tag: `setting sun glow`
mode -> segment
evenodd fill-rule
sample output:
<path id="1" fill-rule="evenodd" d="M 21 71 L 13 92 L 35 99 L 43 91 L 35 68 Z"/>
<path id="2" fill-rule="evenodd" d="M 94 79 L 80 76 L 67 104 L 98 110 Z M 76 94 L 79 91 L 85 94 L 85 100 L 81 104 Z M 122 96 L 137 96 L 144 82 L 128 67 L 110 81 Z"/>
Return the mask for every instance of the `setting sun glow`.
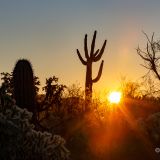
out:
<path id="1" fill-rule="evenodd" d="M 114 103 L 118 104 L 120 102 L 121 98 L 121 92 L 113 91 L 115 92 L 111 92 L 108 97 L 108 99 L 110 103 Z"/>

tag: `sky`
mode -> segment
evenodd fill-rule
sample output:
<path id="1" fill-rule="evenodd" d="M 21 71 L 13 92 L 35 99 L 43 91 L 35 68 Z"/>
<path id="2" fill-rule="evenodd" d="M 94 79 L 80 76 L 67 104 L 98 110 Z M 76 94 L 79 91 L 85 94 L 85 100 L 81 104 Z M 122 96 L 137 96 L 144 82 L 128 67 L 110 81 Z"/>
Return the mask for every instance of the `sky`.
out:
<path id="1" fill-rule="evenodd" d="M 54 75 L 59 78 L 59 82 L 68 86 L 74 83 L 79 84 L 83 89 L 85 81 L 85 66 L 82 65 L 77 56 L 76 51 L 77 47 L 79 49 L 82 55 L 84 55 L 83 45 L 84 35 L 88 33 L 88 46 L 90 46 L 94 30 L 97 30 L 96 48 L 100 48 L 102 45 L 105 39 L 107 39 L 107 44 L 102 58 L 104 61 L 103 73 L 100 80 L 94 85 L 94 90 L 111 89 L 115 89 L 118 87 L 121 77 L 125 76 L 134 81 L 140 79 L 147 71 L 139 65 L 143 62 L 137 54 L 136 49 L 139 44 L 144 49 L 146 40 L 142 32 L 143 29 L 150 37 L 154 31 L 157 39 L 160 37 L 160 23 L 159 19 L 160 11 L 160 0 L 76 0 L 0 0 L 0 72 L 12 72 L 13 69 L 17 60 L 21 58 L 25 58 L 31 61 L 34 70 L 34 74 L 39 77 L 42 85 L 44 85 L 46 77 L 47 78 Z M 94 63 L 93 70 L 93 79 L 97 74 L 101 61 Z"/>

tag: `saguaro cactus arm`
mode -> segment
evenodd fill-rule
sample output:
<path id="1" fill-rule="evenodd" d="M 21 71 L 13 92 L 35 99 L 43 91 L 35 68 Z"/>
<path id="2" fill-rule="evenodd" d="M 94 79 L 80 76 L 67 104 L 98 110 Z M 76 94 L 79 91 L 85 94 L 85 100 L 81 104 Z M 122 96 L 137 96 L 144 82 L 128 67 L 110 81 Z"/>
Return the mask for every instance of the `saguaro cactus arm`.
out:
<path id="1" fill-rule="evenodd" d="M 102 56 L 104 52 L 105 47 L 107 42 L 107 40 L 105 40 L 101 49 L 99 53 L 97 52 L 95 53 L 93 58 L 94 62 L 99 61 Z"/>
<path id="2" fill-rule="evenodd" d="M 97 31 L 95 31 L 93 37 L 93 39 L 91 45 L 90 57 L 92 58 L 94 54 L 95 43 Z"/>
<path id="3" fill-rule="evenodd" d="M 104 61 L 102 60 L 99 70 L 98 74 L 96 78 L 91 81 L 94 83 L 96 83 L 100 78 L 102 74 L 102 72 Z"/>
<path id="4" fill-rule="evenodd" d="M 82 57 L 78 49 L 77 48 L 77 53 L 79 58 L 83 65 L 86 65 L 87 63 Z"/>
<path id="5" fill-rule="evenodd" d="M 99 49 L 96 49 L 98 50 L 94 53 L 94 57 L 96 57 L 98 55 L 99 51 Z"/>
<path id="6" fill-rule="evenodd" d="M 84 50 L 86 59 L 89 59 L 88 49 L 87 42 L 87 34 L 85 35 L 84 44 Z"/>

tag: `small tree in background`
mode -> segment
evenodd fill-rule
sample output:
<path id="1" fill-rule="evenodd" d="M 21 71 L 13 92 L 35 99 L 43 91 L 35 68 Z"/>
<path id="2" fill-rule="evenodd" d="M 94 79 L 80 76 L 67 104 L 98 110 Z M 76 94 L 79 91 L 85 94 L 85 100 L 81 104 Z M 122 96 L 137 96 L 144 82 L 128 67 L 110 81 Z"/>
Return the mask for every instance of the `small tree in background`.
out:
<path id="1" fill-rule="evenodd" d="M 122 77 L 121 80 L 120 85 L 121 83 L 121 89 L 124 97 L 127 98 L 137 98 L 142 96 L 141 90 L 141 86 L 140 83 L 128 80 L 127 79 L 126 77 Z"/>
<path id="2" fill-rule="evenodd" d="M 141 81 L 142 88 L 142 92 L 143 98 L 152 98 L 154 99 L 159 97 L 160 95 L 160 91 L 159 87 L 160 87 L 158 82 L 154 80 L 153 79 L 155 78 L 151 77 L 152 76 L 148 74 L 147 76 L 143 76 L 142 83 Z"/>
<path id="3" fill-rule="evenodd" d="M 150 39 L 149 36 L 144 32 L 143 32 L 147 40 L 146 44 L 146 48 L 145 49 L 141 49 L 138 45 L 137 52 L 137 54 L 143 59 L 144 63 L 144 64 L 141 65 L 146 68 L 148 71 L 149 72 L 147 73 L 152 72 L 159 81 L 160 79 L 160 41 L 156 41 L 154 38 L 154 32 L 151 37 Z"/>
<path id="4" fill-rule="evenodd" d="M 64 105 L 65 108 L 67 113 L 67 116 L 75 116 L 79 115 L 85 111 L 85 107 L 84 92 L 82 89 L 82 87 L 80 87 L 80 85 L 76 83 L 77 84 L 73 84 L 67 87 L 65 94 Z"/>
<path id="5" fill-rule="evenodd" d="M 41 89 L 46 93 L 43 96 L 43 100 L 41 100 L 38 104 L 38 113 L 45 111 L 45 116 L 46 118 L 49 112 L 49 109 L 53 109 L 54 108 L 57 114 L 58 113 L 59 113 L 61 106 L 63 93 L 66 87 L 65 85 L 59 84 L 58 83 L 58 78 L 54 76 L 52 77 L 50 77 L 46 79 L 46 85 Z"/>
<path id="6" fill-rule="evenodd" d="M 2 78 L 1 76 L 2 84 L 1 88 L 4 87 L 5 89 L 6 94 L 11 95 L 9 96 L 13 96 L 13 73 L 3 72 L 1 74 Z"/>

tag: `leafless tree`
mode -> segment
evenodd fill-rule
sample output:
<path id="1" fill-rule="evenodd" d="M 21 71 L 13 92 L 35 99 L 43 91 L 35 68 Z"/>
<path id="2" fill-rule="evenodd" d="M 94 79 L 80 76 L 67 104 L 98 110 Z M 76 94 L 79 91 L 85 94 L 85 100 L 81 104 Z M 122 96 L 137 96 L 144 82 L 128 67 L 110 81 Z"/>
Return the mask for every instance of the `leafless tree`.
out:
<path id="1" fill-rule="evenodd" d="M 148 70 L 148 74 L 151 71 L 159 81 L 160 79 L 160 41 L 155 40 L 154 37 L 154 32 L 151 37 L 150 39 L 149 36 L 144 32 L 143 32 L 147 40 L 146 47 L 145 49 L 141 49 L 138 45 L 137 51 L 138 55 L 144 60 L 144 64 L 141 65 L 144 67 Z"/>
<path id="2" fill-rule="evenodd" d="M 160 91 L 159 87 L 160 89 L 159 83 L 155 82 L 151 76 L 149 75 L 145 76 L 142 78 L 142 80 L 141 84 L 142 88 L 141 93 L 142 91 L 142 97 L 144 98 L 159 97 L 160 95 Z"/>
<path id="3" fill-rule="evenodd" d="M 127 98 L 138 98 L 142 96 L 141 90 L 141 86 L 140 83 L 129 80 L 124 76 L 122 77 L 121 77 L 120 81 L 121 87 L 120 87 L 122 91 L 124 97 Z"/>

